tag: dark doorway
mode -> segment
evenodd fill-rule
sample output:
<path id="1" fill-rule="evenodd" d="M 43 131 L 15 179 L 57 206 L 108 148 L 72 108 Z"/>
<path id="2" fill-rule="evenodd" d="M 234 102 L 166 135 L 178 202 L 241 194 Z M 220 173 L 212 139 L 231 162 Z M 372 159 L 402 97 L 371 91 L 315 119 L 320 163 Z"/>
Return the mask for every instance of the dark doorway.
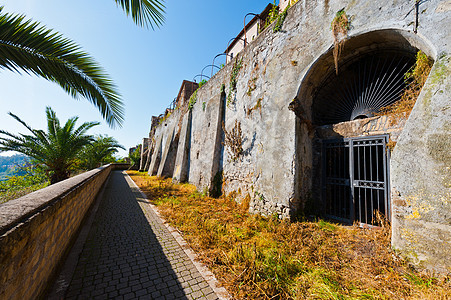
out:
<path id="1" fill-rule="evenodd" d="M 389 219 L 390 214 L 389 197 L 389 153 L 386 146 L 388 135 L 328 140 L 323 140 L 323 178 L 322 191 L 325 207 L 326 216 L 347 223 L 357 222 L 367 224 L 377 224 L 375 212 L 378 211 Z"/>

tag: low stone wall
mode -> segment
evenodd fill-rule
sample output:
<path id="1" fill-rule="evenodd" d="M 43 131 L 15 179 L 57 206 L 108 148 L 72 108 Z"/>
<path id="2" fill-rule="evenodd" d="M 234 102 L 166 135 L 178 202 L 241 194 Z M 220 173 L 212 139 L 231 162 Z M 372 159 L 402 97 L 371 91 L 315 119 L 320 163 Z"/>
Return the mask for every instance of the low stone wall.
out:
<path id="1" fill-rule="evenodd" d="M 92 170 L 19 198 L 0 205 L 0 299 L 35 299 L 42 295 L 46 288 L 49 281 L 54 274 L 57 266 L 77 232 L 87 212 L 109 175 L 112 169 L 123 169 L 127 166 L 120 164 L 113 164 Z"/>

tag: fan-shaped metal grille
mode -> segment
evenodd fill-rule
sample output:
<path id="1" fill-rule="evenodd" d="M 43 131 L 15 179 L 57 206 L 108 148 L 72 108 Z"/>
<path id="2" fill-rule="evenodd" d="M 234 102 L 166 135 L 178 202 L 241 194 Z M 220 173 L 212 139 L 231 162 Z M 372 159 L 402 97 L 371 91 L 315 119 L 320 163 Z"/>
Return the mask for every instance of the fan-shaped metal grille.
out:
<path id="1" fill-rule="evenodd" d="M 383 107 L 391 104 L 400 99 L 402 91 L 405 87 L 404 75 L 414 64 L 413 56 L 409 54 L 389 53 L 377 53 L 375 54 L 368 54 L 346 65 L 340 67 L 338 77 L 335 73 L 330 75 L 319 89 L 313 103 L 313 117 L 316 124 L 320 125 L 331 124 L 363 118 L 371 117 Z"/>

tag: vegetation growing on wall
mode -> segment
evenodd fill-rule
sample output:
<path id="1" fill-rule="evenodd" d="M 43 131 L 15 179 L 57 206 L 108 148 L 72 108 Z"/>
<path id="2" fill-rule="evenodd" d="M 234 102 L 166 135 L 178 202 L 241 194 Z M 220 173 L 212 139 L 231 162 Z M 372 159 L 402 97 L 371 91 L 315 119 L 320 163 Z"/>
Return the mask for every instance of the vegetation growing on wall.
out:
<path id="1" fill-rule="evenodd" d="M 189 99 L 188 105 L 188 109 L 191 110 L 192 110 L 194 106 L 197 101 L 197 93 L 199 88 L 195 90 Z"/>
<path id="2" fill-rule="evenodd" d="M 268 16 L 265 21 L 265 25 L 263 29 L 263 30 L 265 29 L 277 19 L 279 14 L 279 8 L 276 4 L 276 1 L 274 0 L 274 2 L 273 6 L 270 10 Z"/>
<path id="3" fill-rule="evenodd" d="M 253 107 L 248 109 L 247 112 L 248 117 L 253 111 L 258 109 L 260 112 L 261 113 L 262 102 L 263 98 L 259 98 L 256 103 Z"/>
<path id="4" fill-rule="evenodd" d="M 208 81 L 204 79 L 200 81 L 198 85 L 198 88 L 200 88 Z"/>
<path id="5" fill-rule="evenodd" d="M 251 79 L 248 82 L 248 88 L 247 95 L 250 96 L 251 96 L 252 92 L 256 89 L 256 83 L 257 79 L 256 77 Z"/>
<path id="6" fill-rule="evenodd" d="M 236 92 L 237 79 L 239 72 L 242 67 L 242 59 L 238 59 L 240 60 L 235 60 L 233 65 L 231 74 L 230 78 L 229 87 L 229 93 L 227 97 L 227 105 L 229 105 L 232 101 L 232 99 L 234 95 Z"/>
<path id="7" fill-rule="evenodd" d="M 278 15 L 276 24 L 275 25 L 273 29 L 273 32 L 279 32 L 281 29 L 285 20 L 287 13 L 288 8 L 289 10 L 290 5 L 290 3 L 284 10 L 281 14 Z"/>
<path id="8" fill-rule="evenodd" d="M 163 123 L 165 121 L 171 116 L 172 112 L 170 111 L 168 112 L 164 115 L 164 116 L 159 119 L 158 124 L 159 125 Z"/>
<path id="9" fill-rule="evenodd" d="M 338 63 L 339 57 L 344 46 L 349 29 L 350 31 L 351 25 L 350 19 L 345 13 L 344 9 L 340 9 L 336 14 L 331 24 L 332 34 L 333 32 L 334 43 L 333 54 L 336 73 L 338 75 Z"/>
<path id="10" fill-rule="evenodd" d="M 227 131 L 225 127 L 224 123 L 222 123 L 222 127 L 224 131 L 225 136 L 224 141 L 224 145 L 229 153 L 233 161 L 237 160 L 242 153 L 243 153 L 242 142 L 243 141 L 242 137 L 241 124 L 239 121 L 235 120 L 235 125 L 231 130 L 230 132 Z"/>
<path id="11" fill-rule="evenodd" d="M 382 108 L 377 115 L 391 115 L 393 116 L 392 120 L 395 122 L 401 118 L 404 117 L 408 118 L 412 109 L 431 70 L 432 66 L 432 60 L 429 59 L 426 54 L 421 51 L 418 51 L 416 57 L 416 61 L 413 67 L 405 74 L 404 78 L 406 86 L 402 93 L 401 99 L 392 104 Z"/>
<path id="12" fill-rule="evenodd" d="M 198 90 L 208 81 L 204 79 L 200 81 L 198 87 L 193 93 L 189 99 L 188 104 L 188 110 L 192 110 L 194 106 L 197 101 L 197 96 Z M 203 102 L 202 108 L 203 106 L 203 111 L 205 111 L 205 102 Z"/>
<path id="13" fill-rule="evenodd" d="M 276 21 L 276 23 L 273 29 L 273 32 L 279 32 L 281 29 L 283 24 L 286 17 L 288 8 L 293 4 L 297 2 L 297 0 L 295 1 L 291 1 L 281 14 L 278 8 L 280 7 L 275 4 L 275 0 L 273 6 L 270 11 L 267 18 L 266 19 L 265 24 L 263 30 L 265 29 L 274 22 Z"/>

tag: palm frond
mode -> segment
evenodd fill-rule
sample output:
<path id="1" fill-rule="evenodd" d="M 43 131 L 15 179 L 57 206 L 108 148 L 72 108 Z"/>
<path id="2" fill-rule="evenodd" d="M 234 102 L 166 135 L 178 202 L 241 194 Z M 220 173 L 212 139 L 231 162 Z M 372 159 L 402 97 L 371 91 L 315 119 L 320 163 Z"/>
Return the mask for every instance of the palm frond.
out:
<path id="1" fill-rule="evenodd" d="M 70 40 L 65 38 L 57 32 L 47 29 L 39 23 L 28 20 L 22 15 L 15 15 L 2 12 L 3 7 L 0 7 L 0 67 L 16 72 L 23 72 L 36 75 L 58 84 L 68 93 L 75 98 L 84 97 L 97 107 L 110 127 L 121 126 L 124 116 L 123 104 L 114 84 L 109 77 L 95 61 L 86 53 L 80 50 L 80 47 Z"/>
<path id="2" fill-rule="evenodd" d="M 132 19 L 138 26 L 147 27 L 149 26 L 153 29 L 157 28 L 162 25 L 165 19 L 164 15 L 164 11 L 165 7 L 163 1 L 155 0 L 115 0 L 116 4 L 124 10 L 127 15 L 131 15 Z"/>
<path id="3" fill-rule="evenodd" d="M 8 114 L 25 127 L 31 132 L 33 133 L 33 131 L 32 127 L 28 125 L 25 121 L 21 120 L 18 116 L 10 112 Z"/>

